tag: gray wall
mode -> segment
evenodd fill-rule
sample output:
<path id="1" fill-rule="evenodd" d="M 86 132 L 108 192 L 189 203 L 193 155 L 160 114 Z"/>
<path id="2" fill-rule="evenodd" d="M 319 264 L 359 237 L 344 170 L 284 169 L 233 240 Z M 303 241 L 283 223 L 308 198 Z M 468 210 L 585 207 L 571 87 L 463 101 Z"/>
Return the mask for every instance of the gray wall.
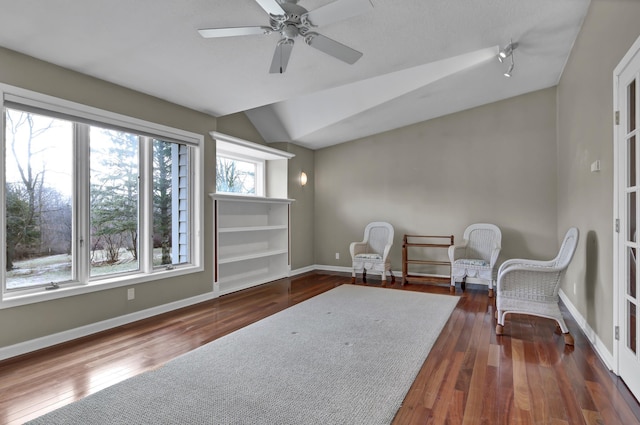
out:
<path id="1" fill-rule="evenodd" d="M 557 182 L 555 88 L 550 88 L 399 129 L 316 151 L 315 156 L 315 257 L 318 264 L 350 267 L 349 242 L 362 240 L 364 226 L 370 221 L 383 220 L 394 224 L 395 238 L 392 253 L 392 269 L 401 270 L 401 247 L 403 234 L 444 235 L 452 234 L 460 241 L 465 227 L 474 222 L 490 222 L 499 226 L 503 234 L 502 258 L 518 257 L 553 258 L 557 247 L 556 196 Z M 335 259 L 335 252 L 340 253 L 340 260 Z"/>
<path id="2" fill-rule="evenodd" d="M 164 279 L 136 285 L 136 299 L 127 302 L 125 287 L 23 306 L 0 310 L 0 323 L 8 324 L 0 334 L 0 346 L 6 346 L 104 320 L 212 291 L 212 204 L 206 196 L 204 202 L 204 268 L 203 272 L 179 278 Z M 208 132 L 215 129 L 216 122 L 215 118 L 164 101 L 86 76 L 4 49 L 0 48 L 0 82 L 138 118 L 205 135 L 204 164 L 215 164 L 215 150 Z M 214 167 L 205 167 L 204 184 L 205 193 L 214 192 Z"/>
<path id="3" fill-rule="evenodd" d="M 314 202 L 315 195 L 314 184 L 315 180 L 314 161 L 314 151 L 291 143 L 275 143 L 270 145 L 275 148 L 295 154 L 293 158 L 289 160 L 288 169 L 288 197 L 295 200 L 291 206 L 291 269 L 294 271 L 315 265 L 314 244 Z M 298 177 L 303 170 L 307 174 L 308 182 L 303 188 Z"/>
<path id="4" fill-rule="evenodd" d="M 613 349 L 613 180 L 613 70 L 640 34 L 640 2 L 633 0 L 592 0 L 589 11 L 558 86 L 558 156 L 559 160 L 558 211 L 558 238 L 562 237 L 567 228 L 574 225 L 580 229 L 581 239 L 575 257 L 561 287 L 611 353 Z M 597 159 L 601 160 L 602 172 L 590 173 L 590 164 Z"/>

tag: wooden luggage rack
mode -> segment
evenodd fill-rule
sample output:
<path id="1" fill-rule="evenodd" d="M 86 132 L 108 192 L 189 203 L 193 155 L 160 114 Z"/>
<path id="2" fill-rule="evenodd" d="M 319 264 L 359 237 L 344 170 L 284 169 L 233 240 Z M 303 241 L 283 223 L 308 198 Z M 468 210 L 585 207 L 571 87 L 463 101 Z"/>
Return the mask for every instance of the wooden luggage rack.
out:
<path id="1" fill-rule="evenodd" d="M 441 235 L 411 235 L 405 234 L 403 238 L 402 253 L 402 286 L 409 281 L 427 281 L 435 283 L 450 283 L 451 264 L 450 261 L 422 259 L 410 259 L 408 253 L 408 248 L 424 248 L 447 249 L 454 244 L 454 235 L 445 236 Z M 409 274 L 409 264 L 439 266 L 449 266 L 449 276 L 426 274 Z"/>

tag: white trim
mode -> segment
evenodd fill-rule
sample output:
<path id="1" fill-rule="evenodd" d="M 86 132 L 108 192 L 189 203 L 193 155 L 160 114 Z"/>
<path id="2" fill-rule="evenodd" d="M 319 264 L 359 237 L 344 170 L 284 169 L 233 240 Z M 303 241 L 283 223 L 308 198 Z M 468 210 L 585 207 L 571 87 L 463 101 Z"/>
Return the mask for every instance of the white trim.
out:
<path id="1" fill-rule="evenodd" d="M 351 267 L 340 266 L 324 265 L 316 264 L 312 266 L 309 266 L 302 270 L 309 271 L 313 271 L 317 270 L 322 271 L 328 271 L 346 273 L 352 274 L 353 268 Z M 395 278 L 402 277 L 402 272 L 397 270 L 391 270 Z M 369 277 L 380 276 L 379 273 L 372 273 L 366 275 Z"/>
<path id="2" fill-rule="evenodd" d="M 619 248 L 622 232 L 616 232 L 615 225 L 615 220 L 620 219 L 624 213 L 619 207 L 620 201 L 619 192 L 625 183 L 624 169 L 620 169 L 619 165 L 621 153 L 618 148 L 622 130 L 622 122 L 619 126 L 615 124 L 615 117 L 616 111 L 621 111 L 619 94 L 620 84 L 620 77 L 633 60 L 640 52 L 640 37 L 639 36 L 612 72 L 613 82 L 613 142 L 613 220 L 612 227 L 613 249 L 613 321 L 614 329 L 620 326 L 621 315 L 620 294 L 626 284 L 625 279 L 624 271 L 620 270 L 618 266 L 621 254 Z M 613 345 L 612 370 L 616 375 L 620 375 L 620 341 L 614 341 Z"/>
<path id="3" fill-rule="evenodd" d="M 618 192 L 621 184 L 621 178 L 619 175 L 622 171 L 618 165 L 620 152 L 618 146 L 618 127 L 615 123 L 615 113 L 619 110 L 618 106 L 619 102 L 618 96 L 619 82 L 619 74 L 615 74 L 619 67 L 615 68 L 613 80 L 613 118 L 614 116 L 613 135 L 613 220 L 612 227 L 613 251 L 612 255 L 613 267 L 613 324 L 614 328 L 619 325 L 619 272 L 617 265 L 619 262 L 619 239 L 620 233 L 616 232 L 615 225 L 616 219 L 620 219 L 619 203 L 620 201 Z M 619 349 L 618 345 L 614 340 L 613 349 L 612 370 L 615 374 L 619 374 Z"/>
<path id="4" fill-rule="evenodd" d="M 212 292 L 177 301 L 121 316 L 53 334 L 5 347 L 0 348 L 0 361 L 13 357 L 83 337 L 158 315 L 182 308 L 186 307 L 217 298 L 217 294 Z"/>
<path id="5" fill-rule="evenodd" d="M 199 146 L 203 146 L 204 138 L 201 134 L 183 130 L 125 115 L 116 113 L 82 104 L 1 83 L 0 90 L 2 94 L 3 102 L 6 101 L 31 107 L 64 114 L 77 118 L 130 129 L 180 142 Z"/>
<path id="6" fill-rule="evenodd" d="M 615 373 L 613 367 L 615 363 L 614 357 L 594 330 L 590 326 L 587 321 L 573 304 L 561 288 L 559 294 L 560 298 L 589 341 L 596 352 L 607 368 Z"/>
<path id="7" fill-rule="evenodd" d="M 255 143 L 242 139 L 214 131 L 210 131 L 210 135 L 216 142 L 216 150 L 220 150 L 226 152 L 231 152 L 253 158 L 260 158 L 265 160 L 284 159 L 289 159 L 295 157 L 295 154 L 279 150 L 268 146 Z"/>
<path id="8" fill-rule="evenodd" d="M 312 265 L 313 266 L 307 266 L 299 269 L 291 270 L 289 274 L 290 277 L 295 276 L 306 273 L 313 272 L 315 269 L 316 271 L 316 266 Z"/>

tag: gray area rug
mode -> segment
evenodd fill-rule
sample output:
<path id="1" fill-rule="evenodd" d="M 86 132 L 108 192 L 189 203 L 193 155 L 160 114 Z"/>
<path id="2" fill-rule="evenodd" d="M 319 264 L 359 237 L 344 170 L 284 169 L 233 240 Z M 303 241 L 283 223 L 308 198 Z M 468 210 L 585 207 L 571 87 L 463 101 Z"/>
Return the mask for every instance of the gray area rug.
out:
<path id="1" fill-rule="evenodd" d="M 29 424 L 297 424 L 367 424 L 387 424 L 391 422 L 435 341 L 456 305 L 459 297 L 362 286 L 342 285 L 230 334 L 175 359 L 156 370 L 136 376 L 34 420 Z"/>

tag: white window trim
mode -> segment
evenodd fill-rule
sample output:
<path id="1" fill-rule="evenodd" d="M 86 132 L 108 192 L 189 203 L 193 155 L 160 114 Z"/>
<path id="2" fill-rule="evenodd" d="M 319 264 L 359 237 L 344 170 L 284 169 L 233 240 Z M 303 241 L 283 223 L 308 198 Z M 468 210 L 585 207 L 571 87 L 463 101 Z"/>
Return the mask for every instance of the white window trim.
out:
<path id="1" fill-rule="evenodd" d="M 0 100 L 3 112 L 7 101 L 73 117 L 124 128 L 173 142 L 183 143 L 192 147 L 191 188 L 192 210 L 192 252 L 190 265 L 177 266 L 172 270 L 142 267 L 140 273 L 136 274 L 91 280 L 72 285 L 66 285 L 54 290 L 46 290 L 42 287 L 28 290 L 6 292 L 3 280 L 0 301 L 0 309 L 8 308 L 105 290 L 200 272 L 204 271 L 204 158 L 203 154 L 204 142 L 203 135 L 112 112 L 0 83 Z M 6 267 L 6 238 L 5 207 L 4 202 L 0 209 L 0 244 L 2 248 L 0 258 L 0 267 L 4 274 Z M 0 199 L 4 199 L 6 182 L 4 172 L 0 176 Z M 5 138 L 4 119 L 0 119 L 0 137 Z M 0 163 L 4 164 L 5 158 L 4 149 L 0 149 Z M 150 213 L 143 210 L 144 215 Z M 85 260 L 80 256 L 79 261 Z"/>

